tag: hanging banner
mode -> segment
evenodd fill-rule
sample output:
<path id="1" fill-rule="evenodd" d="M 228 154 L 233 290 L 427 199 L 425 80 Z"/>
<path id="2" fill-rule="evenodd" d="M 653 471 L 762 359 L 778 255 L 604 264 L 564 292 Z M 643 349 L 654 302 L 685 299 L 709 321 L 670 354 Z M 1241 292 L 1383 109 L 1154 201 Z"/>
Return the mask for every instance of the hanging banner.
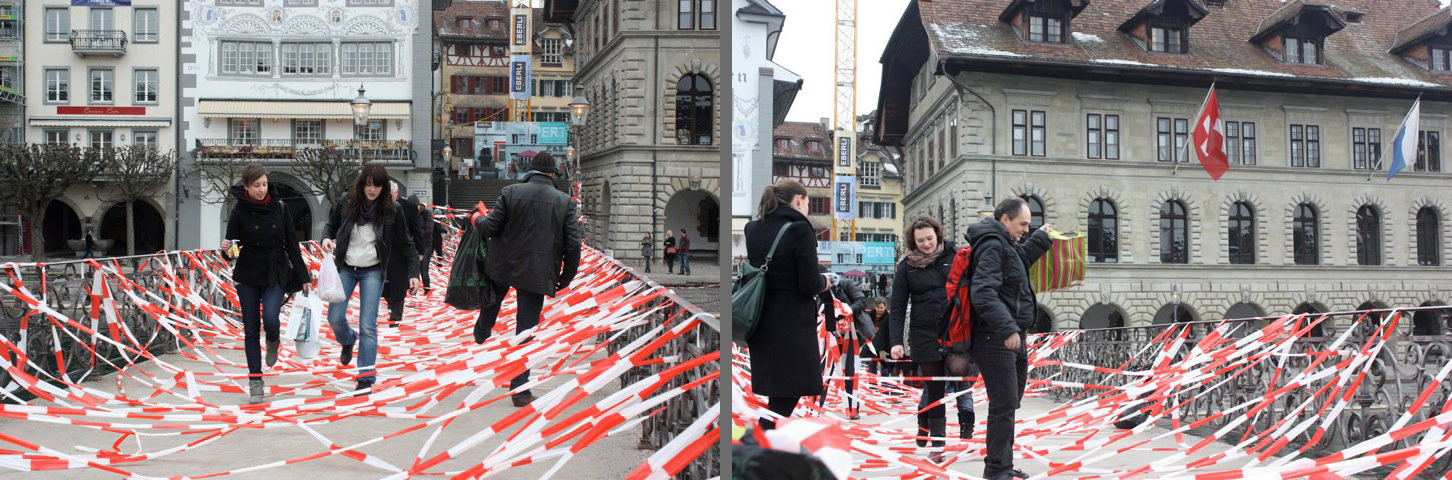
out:
<path id="1" fill-rule="evenodd" d="M 531 59 L 529 55 L 516 55 L 512 57 L 510 70 L 511 84 L 510 91 L 512 100 L 525 100 L 531 97 L 532 83 L 531 76 L 532 72 L 531 63 Z"/>
<path id="2" fill-rule="evenodd" d="M 854 207 L 857 205 L 857 191 L 855 177 L 851 176 L 837 176 L 834 187 L 834 202 L 835 206 L 834 210 L 836 218 L 846 220 L 854 219 L 856 212 Z"/>
<path id="3" fill-rule="evenodd" d="M 71 0 L 70 5 L 73 6 L 100 7 L 104 7 L 131 6 L 131 0 Z"/>

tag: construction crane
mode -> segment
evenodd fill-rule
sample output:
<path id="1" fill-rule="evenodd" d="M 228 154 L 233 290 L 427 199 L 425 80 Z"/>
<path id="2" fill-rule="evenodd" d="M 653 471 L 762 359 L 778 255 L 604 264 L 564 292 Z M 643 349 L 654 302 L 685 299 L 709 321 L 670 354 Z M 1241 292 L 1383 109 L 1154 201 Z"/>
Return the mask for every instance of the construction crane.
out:
<path id="1" fill-rule="evenodd" d="M 857 0 L 836 0 L 836 10 L 835 97 L 833 137 L 836 157 L 833 161 L 833 181 L 834 217 L 832 233 L 833 240 L 841 240 L 839 230 L 846 228 L 849 240 L 855 239 L 855 206 L 852 200 L 857 187 L 856 168 L 856 93 L 855 88 L 856 66 L 856 21 Z"/>

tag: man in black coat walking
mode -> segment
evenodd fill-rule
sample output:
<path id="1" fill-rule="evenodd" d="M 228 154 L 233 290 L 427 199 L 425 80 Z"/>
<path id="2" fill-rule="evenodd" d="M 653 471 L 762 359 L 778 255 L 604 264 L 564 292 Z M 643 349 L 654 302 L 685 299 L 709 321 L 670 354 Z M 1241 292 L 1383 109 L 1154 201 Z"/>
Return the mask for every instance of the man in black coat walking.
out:
<path id="1" fill-rule="evenodd" d="M 515 289 L 517 298 L 516 333 L 520 333 L 537 325 L 545 296 L 552 296 L 569 286 L 576 274 L 580 263 L 582 238 L 577 207 L 570 197 L 556 188 L 554 182 L 557 167 L 553 158 L 548 152 L 541 152 L 531 160 L 531 171 L 525 174 L 523 182 L 506 187 L 488 215 L 473 219 L 483 239 L 488 241 L 485 268 L 495 294 L 492 302 L 483 306 L 474 329 L 474 341 L 482 344 L 491 334 L 499 313 L 500 306 L 511 287 Z M 525 406 L 533 400 L 532 394 L 527 390 L 514 393 L 512 400 L 515 406 Z M 529 370 L 511 380 L 511 388 L 517 388 L 528 382 Z"/>
<path id="2" fill-rule="evenodd" d="M 998 480 L 1029 477 L 1013 467 L 1014 417 L 1026 387 L 1027 357 L 1023 333 L 1029 330 L 1036 316 L 1037 303 L 1027 269 L 1051 248 L 1052 241 L 1047 234 L 1055 230 L 1047 223 L 1021 244 L 1020 239 L 1028 234 L 1032 215 L 1024 199 L 1013 197 L 998 204 L 993 219 L 984 219 L 968 228 L 968 241 L 973 247 L 974 262 L 969 294 L 972 311 L 971 355 L 981 372 L 990 401 L 986 437 L 987 450 L 984 478 Z"/>
<path id="3" fill-rule="evenodd" d="M 391 186 L 393 200 L 400 205 L 402 215 L 405 220 L 407 231 L 414 246 L 414 251 L 410 253 L 417 258 L 424 251 L 427 243 L 420 231 L 418 204 L 414 201 L 415 197 L 408 199 L 400 199 L 399 185 L 394 181 Z M 402 319 L 404 306 L 410 282 L 407 277 L 397 277 L 390 274 L 390 278 L 386 279 L 383 291 L 383 298 L 388 302 L 390 313 L 390 327 L 396 328 Z M 390 271 L 395 272 L 406 272 L 406 260 L 400 256 L 390 257 Z"/>

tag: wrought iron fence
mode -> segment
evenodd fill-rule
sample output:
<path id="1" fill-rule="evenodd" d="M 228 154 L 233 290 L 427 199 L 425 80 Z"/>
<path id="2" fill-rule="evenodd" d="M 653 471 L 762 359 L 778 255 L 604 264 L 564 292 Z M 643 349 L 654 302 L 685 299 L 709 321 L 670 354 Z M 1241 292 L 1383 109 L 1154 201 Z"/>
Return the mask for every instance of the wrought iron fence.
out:
<path id="1" fill-rule="evenodd" d="M 72 30 L 69 39 L 73 49 L 80 51 L 107 52 L 112 51 L 124 53 L 128 42 L 124 30 Z"/>
<path id="2" fill-rule="evenodd" d="M 1401 316 L 1394 329 L 1386 333 L 1381 351 L 1370 361 L 1366 377 L 1350 395 L 1351 401 L 1315 443 L 1311 431 L 1290 439 L 1288 449 L 1305 449 L 1307 456 L 1324 456 L 1388 432 L 1399 417 L 1411 410 L 1413 424 L 1437 415 L 1452 395 L 1452 378 L 1434 384 L 1435 376 L 1452 358 L 1452 306 L 1432 306 L 1415 308 L 1305 314 L 1301 330 L 1289 326 L 1279 335 L 1303 334 L 1293 342 L 1283 364 L 1266 360 L 1249 366 L 1249 371 L 1221 383 L 1209 383 L 1178 392 L 1173 403 L 1188 402 L 1180 412 L 1183 425 L 1208 418 L 1285 387 L 1288 381 L 1309 367 L 1316 355 L 1332 355 L 1342 359 L 1355 353 L 1397 311 Z M 1217 320 L 1144 326 L 1080 330 L 1076 339 L 1057 350 L 1048 360 L 1132 371 L 1148 371 L 1157 354 L 1169 343 L 1165 340 L 1184 333 L 1187 339 L 1173 354 L 1175 363 L 1186 357 L 1197 344 L 1221 324 Z M 1289 417 L 1292 425 L 1320 412 L 1328 399 L 1317 397 L 1311 409 L 1298 412 L 1296 408 L 1312 397 L 1316 388 L 1288 389 L 1253 422 L 1240 426 L 1225 438 L 1240 439 L 1247 431 L 1262 432 L 1281 419 Z M 1078 368 L 1053 363 L 1032 369 L 1029 377 L 1063 383 L 1123 387 L 1144 377 Z M 1256 335 L 1276 317 L 1225 320 L 1232 337 Z M 1053 387 L 1046 393 L 1060 401 L 1103 394 L 1103 390 Z M 1437 459 L 1422 475 L 1439 477 L 1452 471 L 1452 457 Z M 1191 432 L 1206 435 L 1227 425 L 1235 416 L 1222 416 Z M 1387 450 L 1407 447 L 1422 435 L 1415 435 L 1391 445 Z M 1430 388 L 1436 390 L 1413 412 L 1417 397 Z M 1338 345 L 1334 342 L 1350 329 L 1348 340 Z M 1383 475 L 1391 471 L 1389 467 L 1371 472 Z"/>

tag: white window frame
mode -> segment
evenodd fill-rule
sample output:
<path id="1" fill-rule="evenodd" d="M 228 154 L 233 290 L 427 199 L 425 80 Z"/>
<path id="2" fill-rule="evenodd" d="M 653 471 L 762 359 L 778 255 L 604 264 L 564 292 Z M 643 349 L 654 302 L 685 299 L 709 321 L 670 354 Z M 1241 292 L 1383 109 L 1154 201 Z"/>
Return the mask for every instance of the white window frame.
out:
<path id="1" fill-rule="evenodd" d="M 159 71 L 153 68 L 133 69 L 133 102 L 137 104 L 157 104 L 159 97 Z M 144 88 L 150 86 L 150 98 L 146 99 Z"/>
<path id="2" fill-rule="evenodd" d="M 88 103 L 98 105 L 110 105 L 115 104 L 115 71 L 111 68 L 91 68 L 88 73 Z M 104 73 L 104 82 L 100 84 L 101 90 L 97 90 L 97 73 Z M 104 99 L 98 99 L 98 94 L 110 98 Z"/>
<path id="3" fill-rule="evenodd" d="M 347 0 L 346 5 L 350 7 L 389 7 L 393 6 L 394 2 L 393 0 Z"/>
<path id="4" fill-rule="evenodd" d="M 256 145 L 260 143 L 260 119 L 252 118 L 232 118 L 228 120 L 227 131 L 227 141 L 229 145 Z M 242 135 L 243 131 L 238 128 L 249 123 L 252 127 L 248 135 Z"/>
<path id="5" fill-rule="evenodd" d="M 69 8 L 65 7 L 59 7 L 57 8 L 45 8 L 45 15 L 44 43 L 65 43 L 69 41 L 70 21 Z"/>
<path id="6" fill-rule="evenodd" d="M 46 89 L 45 104 L 69 104 L 71 99 L 70 92 L 70 69 L 67 67 L 45 67 Z M 57 98 L 52 94 L 59 94 L 64 96 L 64 98 Z M 52 73 L 60 73 L 56 78 L 52 78 Z"/>
<path id="7" fill-rule="evenodd" d="M 64 145 L 70 145 L 70 133 L 69 129 L 47 129 L 43 130 L 43 141 L 45 144 Z M 60 134 L 59 141 L 51 136 Z"/>
<path id="8" fill-rule="evenodd" d="M 132 135 L 132 145 L 139 147 L 149 147 L 154 151 L 159 148 L 159 133 L 155 130 L 133 130 Z M 141 138 L 149 138 L 150 142 L 143 142 Z"/>
<path id="9" fill-rule="evenodd" d="M 292 122 L 292 142 L 296 145 L 320 145 L 325 139 L 325 121 L 318 119 L 297 119 Z M 310 135 L 300 135 L 298 134 L 306 130 Z M 313 130 L 315 130 L 315 135 L 311 135 Z M 310 127 L 316 126 L 316 129 Z"/>
<path id="10" fill-rule="evenodd" d="M 342 42 L 339 49 L 339 57 L 341 61 L 340 75 L 346 77 L 389 77 L 394 75 L 394 46 L 392 42 Z"/>
<path id="11" fill-rule="evenodd" d="M 136 43 L 159 43 L 160 25 L 160 21 L 159 9 L 155 8 L 136 8 L 133 12 L 133 41 Z"/>
<path id="12" fill-rule="evenodd" d="M 562 66 L 563 62 L 563 39 L 553 38 L 546 38 L 541 41 L 541 63 L 545 66 Z"/>
<path id="13" fill-rule="evenodd" d="M 88 131 L 88 141 L 87 145 L 93 148 L 110 148 L 115 146 L 115 141 L 114 130 L 108 129 L 92 129 Z M 104 142 L 97 142 L 103 138 Z"/>
<path id="14" fill-rule="evenodd" d="M 274 44 L 269 41 L 253 41 L 223 40 L 219 42 L 219 62 L 218 73 L 227 76 L 256 77 L 271 77 L 277 69 L 277 61 L 274 54 Z"/>

